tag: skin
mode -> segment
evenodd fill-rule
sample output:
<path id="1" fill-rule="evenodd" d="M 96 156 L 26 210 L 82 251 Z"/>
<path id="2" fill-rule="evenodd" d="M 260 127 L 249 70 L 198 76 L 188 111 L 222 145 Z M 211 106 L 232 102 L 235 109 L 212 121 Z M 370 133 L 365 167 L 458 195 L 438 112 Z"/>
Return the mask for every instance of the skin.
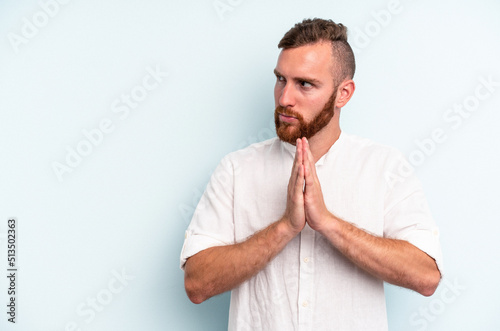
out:
<path id="1" fill-rule="evenodd" d="M 288 186 L 286 210 L 281 218 L 264 229 L 256 233 L 245 241 L 237 244 L 209 248 L 198 253 L 188 259 L 185 266 L 185 287 L 188 296 L 193 303 L 200 303 L 213 296 L 232 289 L 262 270 L 304 227 L 306 223 L 329 240 L 331 244 L 355 264 L 381 280 L 416 291 L 422 295 L 429 296 L 433 294 L 440 280 L 441 276 L 434 260 L 428 255 L 411 244 L 405 241 L 374 236 L 339 218 L 329 212 L 325 205 L 320 183 L 315 170 L 315 163 L 326 153 L 339 137 L 340 133 L 339 120 L 340 110 L 350 99 L 355 89 L 354 81 L 345 78 L 337 87 L 333 118 L 322 130 L 308 140 L 304 138 L 296 140 L 296 153 Z M 277 78 L 274 94 L 276 106 L 288 107 L 302 115 L 307 122 L 313 119 L 323 108 L 335 87 L 334 81 L 335 67 L 330 43 L 320 43 L 284 50 L 280 53 L 275 71 Z M 279 116 L 281 120 L 291 124 L 288 129 L 294 130 L 298 121 L 292 117 Z"/>

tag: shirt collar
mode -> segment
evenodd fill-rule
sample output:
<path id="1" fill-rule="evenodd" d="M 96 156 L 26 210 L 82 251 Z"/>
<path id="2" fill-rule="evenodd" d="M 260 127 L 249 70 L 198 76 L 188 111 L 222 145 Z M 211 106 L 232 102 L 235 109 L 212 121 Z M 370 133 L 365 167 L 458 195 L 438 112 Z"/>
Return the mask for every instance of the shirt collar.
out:
<path id="1" fill-rule="evenodd" d="M 345 134 L 341 131 L 338 139 L 323 156 L 316 162 L 316 166 L 322 165 L 325 161 L 329 155 L 334 154 L 336 150 L 338 150 L 339 147 L 344 139 Z M 296 151 L 296 147 L 290 143 L 284 142 L 280 140 L 281 145 L 283 150 L 284 150 L 288 153 L 294 158 L 295 156 Z"/>
<path id="2" fill-rule="evenodd" d="M 296 146 L 293 145 L 289 143 L 285 142 L 281 140 L 280 141 L 281 145 L 283 150 L 284 150 L 292 156 L 293 159 L 295 156 L 296 150 Z"/>

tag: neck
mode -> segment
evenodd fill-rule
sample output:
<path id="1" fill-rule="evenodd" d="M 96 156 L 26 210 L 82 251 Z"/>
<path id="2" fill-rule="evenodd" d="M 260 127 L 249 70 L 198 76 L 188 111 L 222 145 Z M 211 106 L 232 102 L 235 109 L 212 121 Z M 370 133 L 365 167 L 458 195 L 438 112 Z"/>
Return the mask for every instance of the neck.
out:
<path id="1" fill-rule="evenodd" d="M 323 155 L 325 155 L 328 151 L 338 139 L 340 135 L 341 131 L 338 118 L 339 112 L 340 111 L 336 111 L 335 115 L 327 126 L 326 126 L 319 132 L 309 139 L 309 143 L 310 149 L 314 159 L 315 164 Z"/>

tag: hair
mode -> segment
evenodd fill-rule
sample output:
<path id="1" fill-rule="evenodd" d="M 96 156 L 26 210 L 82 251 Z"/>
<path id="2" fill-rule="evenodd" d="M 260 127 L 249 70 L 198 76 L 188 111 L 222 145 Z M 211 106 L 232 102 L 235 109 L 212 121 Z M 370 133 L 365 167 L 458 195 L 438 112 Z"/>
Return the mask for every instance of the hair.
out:
<path id="1" fill-rule="evenodd" d="M 336 23 L 331 20 L 327 20 L 315 18 L 313 19 L 305 19 L 301 22 L 296 24 L 285 34 L 278 44 L 278 48 L 283 49 L 295 48 L 320 42 L 330 42 L 332 46 L 332 53 L 334 60 L 339 64 L 338 69 L 334 73 L 337 85 L 344 80 L 353 78 L 355 71 L 355 61 L 354 54 L 347 40 L 347 28 L 340 23 Z"/>

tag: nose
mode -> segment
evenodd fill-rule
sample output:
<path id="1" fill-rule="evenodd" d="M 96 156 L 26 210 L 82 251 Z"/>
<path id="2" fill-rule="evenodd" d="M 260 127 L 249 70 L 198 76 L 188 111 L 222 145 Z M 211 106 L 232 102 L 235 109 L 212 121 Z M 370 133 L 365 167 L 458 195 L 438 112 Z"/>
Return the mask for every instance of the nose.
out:
<path id="1" fill-rule="evenodd" d="M 287 82 L 284 86 L 279 87 L 277 86 L 278 92 L 277 90 L 278 95 L 277 96 L 279 105 L 285 108 L 292 107 L 295 105 L 295 99 L 294 92 L 292 84 L 291 84 Z"/>

